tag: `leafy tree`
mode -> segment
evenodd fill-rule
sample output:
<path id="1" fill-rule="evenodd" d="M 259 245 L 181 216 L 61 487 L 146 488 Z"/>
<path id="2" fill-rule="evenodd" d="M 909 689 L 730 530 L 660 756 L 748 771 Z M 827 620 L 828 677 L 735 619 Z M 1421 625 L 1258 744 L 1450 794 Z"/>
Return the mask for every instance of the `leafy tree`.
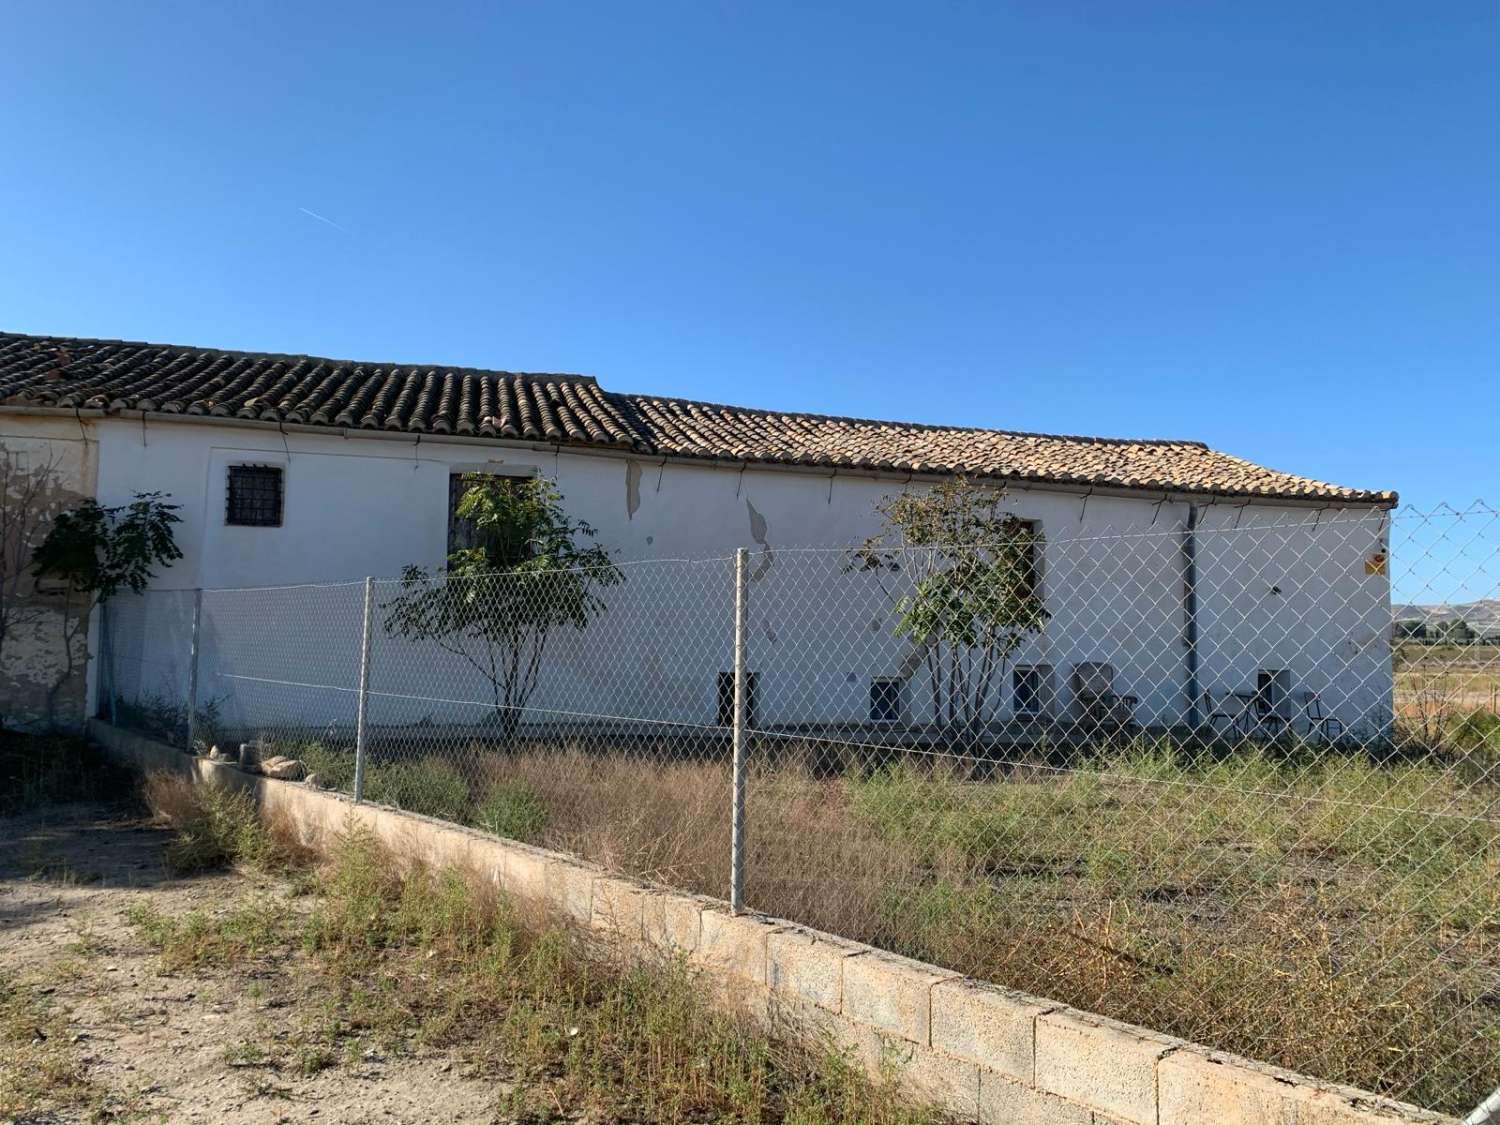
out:
<path id="1" fill-rule="evenodd" d="M 469 663 L 492 687 L 493 719 L 504 739 L 513 736 L 537 683 L 549 634 L 556 628 L 583 629 L 606 606 L 597 590 L 625 581 L 606 548 L 586 542 L 597 534 L 586 522 L 570 520 L 561 507 L 562 497 L 551 483 L 538 477 L 520 480 L 473 473 L 465 477 L 456 515 L 471 528 L 474 545 L 450 552 L 446 566 L 434 574 L 414 565 L 402 570 L 402 593 L 384 605 L 386 633 L 431 642 Z"/>
<path id="2" fill-rule="evenodd" d="M 130 503 L 106 508 L 90 497 L 69 510 L 59 513 L 33 558 L 34 574 L 63 582 L 69 590 L 103 602 L 126 588 L 138 593 L 146 590 L 156 567 L 182 558 L 172 527 L 179 522 L 178 505 L 166 503 L 162 492 L 136 493 Z"/>
<path id="3" fill-rule="evenodd" d="M 978 486 L 960 476 L 925 490 L 885 498 L 877 508 L 888 526 L 856 551 L 852 569 L 906 578 L 899 591 L 882 582 L 897 611 L 896 635 L 908 638 L 921 651 L 928 672 L 934 718 L 950 737 L 975 733 L 994 716 L 997 691 L 1011 656 L 1026 639 L 1043 628 L 1049 616 L 1043 605 L 1036 560 L 1043 540 L 1035 524 L 1001 512 L 1004 490 Z"/>
<path id="4" fill-rule="evenodd" d="M 32 557 L 32 571 L 37 578 L 48 578 L 62 584 L 60 605 L 65 667 L 48 694 L 49 719 L 55 721 L 56 695 L 75 672 L 76 646 L 83 637 L 91 609 L 122 591 L 144 592 L 159 565 L 167 565 L 183 556 L 174 539 L 178 506 L 166 502 L 163 492 L 136 493 L 128 504 L 106 508 L 90 497 L 59 513 Z"/>

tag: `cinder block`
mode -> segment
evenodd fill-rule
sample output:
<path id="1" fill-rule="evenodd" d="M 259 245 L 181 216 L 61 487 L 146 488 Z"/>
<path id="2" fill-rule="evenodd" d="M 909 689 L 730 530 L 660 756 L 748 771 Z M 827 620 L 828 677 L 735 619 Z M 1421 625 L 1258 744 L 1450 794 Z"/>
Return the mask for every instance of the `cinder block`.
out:
<path id="1" fill-rule="evenodd" d="M 908 1057 L 898 1076 L 901 1087 L 920 1105 L 937 1107 L 947 1115 L 966 1122 L 975 1120 L 978 1116 L 980 1079 L 978 1067 L 974 1063 L 952 1057 L 938 1051 L 912 1046 Z"/>
<path id="2" fill-rule="evenodd" d="M 628 947 L 638 945 L 643 938 L 645 903 L 649 896 L 645 889 L 629 881 L 601 875 L 593 880 L 590 927 L 607 938 L 620 941 Z"/>
<path id="3" fill-rule="evenodd" d="M 1186 1044 L 1142 1029 L 1069 1009 L 1063 1009 L 1036 1017 L 1036 1087 L 1133 1125 L 1157 1125 L 1156 1066 L 1166 1053 Z"/>
<path id="4" fill-rule="evenodd" d="M 773 932 L 768 938 L 767 957 L 768 982 L 772 989 L 806 1001 L 832 1012 L 840 1012 L 843 982 L 843 965 L 846 959 L 862 952 L 864 947 L 836 941 L 805 931 L 790 928 Z"/>
<path id="5" fill-rule="evenodd" d="M 724 972 L 706 971 L 700 974 L 698 980 L 705 993 L 715 1006 L 749 1018 L 760 1028 L 770 1030 L 773 1026 L 773 997 L 770 989 L 764 984 L 751 981 L 741 976 Z"/>
<path id="6" fill-rule="evenodd" d="M 694 961 L 715 972 L 725 972 L 758 986 L 767 984 L 766 965 L 768 937 L 776 927 L 753 915 L 734 915 L 715 909 L 706 909 L 701 912 L 701 928 L 698 948 L 692 956 Z"/>
<path id="7" fill-rule="evenodd" d="M 552 860 L 546 864 L 546 886 L 549 905 L 561 915 L 583 925 L 589 925 L 592 919 L 592 896 L 593 884 L 598 875 L 597 871 L 566 860 Z"/>
<path id="8" fill-rule="evenodd" d="M 786 1042 L 801 1042 L 816 1051 L 827 1049 L 840 1050 L 842 1026 L 859 1026 L 848 1024 L 837 1014 L 795 993 L 768 987 L 767 1023 L 766 1028 L 773 1037 Z"/>
<path id="9" fill-rule="evenodd" d="M 908 1072 L 924 1049 L 904 1038 L 879 1031 L 867 1025 L 818 1009 L 824 1020 L 823 1041 L 842 1053 L 849 1062 L 860 1069 L 873 1081 L 879 1083 L 890 1082 L 910 1090 L 911 1079 Z M 928 1074 L 927 1080 L 932 1081 L 936 1076 Z"/>
<path id="10" fill-rule="evenodd" d="M 515 848 L 506 848 L 500 857 L 500 883 L 503 890 L 515 899 L 539 908 L 548 906 L 547 861 L 545 855 Z"/>
<path id="11" fill-rule="evenodd" d="M 1160 1104 L 1160 1125 L 1192 1125 L 1206 1121 L 1286 1122 L 1298 1125 L 1388 1125 L 1451 1122 L 1450 1118 L 1345 1087 L 1319 1083 L 1306 1077 L 1225 1054 L 1185 1048 L 1162 1059 L 1157 1070 Z"/>
<path id="12" fill-rule="evenodd" d="M 1062 1007 L 1027 995 L 960 978 L 936 984 L 931 993 L 932 1047 L 1032 1085 L 1035 1075 L 1035 1022 L 1038 1016 Z"/>
<path id="13" fill-rule="evenodd" d="M 985 1068 L 979 1068 L 979 1120 L 982 1125 L 1096 1125 L 1096 1117 L 1090 1110 Z"/>
<path id="14" fill-rule="evenodd" d="M 931 992 L 933 986 L 958 975 L 923 963 L 871 951 L 845 960 L 842 1012 L 849 1017 L 922 1046 L 930 1046 Z"/>
<path id="15" fill-rule="evenodd" d="M 895 1075 L 909 1061 L 914 1045 L 904 1040 L 895 1040 L 883 1035 L 869 1026 L 814 1008 L 826 1017 L 820 1028 L 822 1041 L 843 1055 L 845 1059 L 876 1081 Z"/>
<path id="16" fill-rule="evenodd" d="M 468 867 L 471 863 L 471 839 L 467 833 L 453 830 L 445 826 L 429 823 L 416 823 L 411 825 L 407 837 L 411 842 L 409 854 L 423 859 L 432 870 L 439 870 L 446 867 Z"/>
<path id="17" fill-rule="evenodd" d="M 702 905 L 691 897 L 668 892 L 651 894 L 644 904 L 643 914 L 644 934 L 648 943 L 666 954 L 693 954 L 700 944 Z"/>
<path id="18" fill-rule="evenodd" d="M 487 878 L 499 885 L 508 848 L 506 844 L 498 840 L 480 836 L 470 839 L 469 854 L 469 863 Z"/>

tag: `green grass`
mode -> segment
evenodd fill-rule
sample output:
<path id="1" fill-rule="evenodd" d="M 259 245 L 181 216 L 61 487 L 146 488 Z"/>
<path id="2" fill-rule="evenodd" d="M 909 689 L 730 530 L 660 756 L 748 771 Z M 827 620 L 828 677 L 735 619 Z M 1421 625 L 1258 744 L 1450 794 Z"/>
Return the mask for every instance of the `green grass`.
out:
<path id="1" fill-rule="evenodd" d="M 106 1094 L 89 1079 L 69 1037 L 67 1022 L 47 995 L 32 984 L 0 970 L 0 1120 L 61 1120 L 63 1114 L 80 1115 L 85 1121 L 98 1118 Z"/>
<path id="2" fill-rule="evenodd" d="M 352 792 L 355 778 L 355 756 L 353 748 L 341 748 L 331 747 L 318 740 L 276 745 L 276 752 L 301 760 L 310 774 L 317 774 L 321 783 L 329 788 L 348 793 Z"/>
<path id="3" fill-rule="evenodd" d="M 1492 1000 L 1500 974 L 1500 824 L 1493 819 L 1495 789 L 1478 789 L 1430 763 L 1377 764 L 1359 756 L 1287 761 L 1262 753 L 1227 760 L 1169 754 L 1144 745 L 1137 752 L 1072 773 L 975 784 L 941 772 L 900 765 L 845 784 L 849 815 L 921 856 L 922 875 L 885 889 L 872 914 L 818 919 L 846 932 L 862 929 L 907 954 L 1253 1057 L 1453 1111 L 1482 1098 L 1500 1042 L 1500 1014 Z"/>
<path id="4" fill-rule="evenodd" d="M 548 819 L 546 807 L 534 789 L 524 782 L 502 780 L 493 784 L 471 818 L 475 826 L 497 835 L 526 842 L 535 842 L 540 839 Z"/>
<path id="5" fill-rule="evenodd" d="M 239 903 L 226 913 L 215 916 L 199 910 L 176 916 L 163 914 L 149 903 L 141 903 L 129 908 L 127 919 L 162 957 L 164 967 L 173 970 L 231 963 L 241 967 L 247 960 L 264 957 L 280 947 L 287 922 L 286 904 L 268 898 Z"/>
<path id="6" fill-rule="evenodd" d="M 1045 760 L 972 780 L 969 773 L 917 757 L 871 772 L 823 779 L 790 756 L 754 766 L 749 786 L 747 896 L 752 907 L 1026 991 L 1264 1061 L 1448 1111 L 1465 1110 L 1487 1092 L 1500 1031 L 1500 775 L 1479 764 L 1500 736 L 1500 719 L 1480 713 L 1448 719 L 1439 742 L 1419 747 L 1412 738 L 1371 753 L 1298 744 L 1229 748 L 1143 736 L 1050 769 Z M 590 859 L 693 891 L 722 896 L 728 838 L 725 764 L 545 750 L 501 754 L 470 746 L 461 772 L 435 756 L 401 765 L 398 785 L 371 788 L 371 796 Z"/>
<path id="7" fill-rule="evenodd" d="M 366 772 L 365 799 L 442 819 L 460 822 L 465 821 L 470 799 L 468 783 L 456 767 L 444 759 L 435 756 L 415 761 L 370 766 Z"/>
<path id="8" fill-rule="evenodd" d="M 231 1046 L 229 1061 L 261 1071 L 306 1074 L 359 1059 L 371 1047 L 397 1058 L 419 1052 L 454 1051 L 478 1071 L 508 1080 L 504 1115 L 529 1120 L 582 1117 L 608 1120 L 794 1122 L 804 1125 L 851 1121 L 880 1125 L 917 1125 L 941 1118 L 898 1097 L 890 1077 L 872 1082 L 838 1053 L 775 1040 L 711 1003 L 701 983 L 682 962 L 628 964 L 603 957 L 596 946 L 571 929 L 529 924 L 492 886 L 456 869 L 406 871 L 364 830 L 341 835 L 317 878 L 309 912 L 289 911 L 255 898 L 216 916 L 197 911 L 174 917 L 140 907 L 129 918 L 171 971 L 192 971 L 272 957 L 299 981 L 298 1025 L 287 1035 L 267 1035 Z"/>
<path id="9" fill-rule="evenodd" d="M 473 799 L 468 781 L 451 763 L 439 756 L 429 756 L 410 761 L 372 761 L 366 765 L 364 797 L 368 800 L 439 818 L 463 822 L 472 822 Z M 316 774 L 321 785 L 347 793 L 353 793 L 355 777 L 355 756 L 351 748 L 331 747 L 319 739 L 275 744 L 275 752 L 301 760 L 310 774 Z"/>

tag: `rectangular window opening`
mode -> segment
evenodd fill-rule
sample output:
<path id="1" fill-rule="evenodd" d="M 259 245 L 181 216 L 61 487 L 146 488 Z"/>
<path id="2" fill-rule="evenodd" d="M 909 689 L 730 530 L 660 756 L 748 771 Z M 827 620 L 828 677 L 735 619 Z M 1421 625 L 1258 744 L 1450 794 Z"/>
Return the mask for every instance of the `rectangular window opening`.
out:
<path id="1" fill-rule="evenodd" d="M 479 535 L 473 520 L 458 515 L 458 509 L 463 497 L 470 487 L 481 479 L 498 480 L 513 488 L 523 478 L 511 475 L 470 471 L 451 472 L 449 478 L 447 508 L 447 554 L 480 546 Z M 524 553 L 530 555 L 529 546 Z"/>
<path id="2" fill-rule="evenodd" d="M 270 527 L 281 526 L 283 519 L 283 469 L 279 466 L 243 464 L 228 466 L 226 522 L 231 525 Z"/>
<path id="3" fill-rule="evenodd" d="M 735 675 L 731 672 L 719 672 L 717 679 L 717 705 L 718 725 L 727 728 L 733 728 L 735 711 L 734 700 Z M 756 705 L 758 681 L 758 672 L 748 671 L 746 675 L 746 717 L 747 725 L 754 727 L 756 719 Z"/>
<path id="4" fill-rule="evenodd" d="M 1291 693 L 1291 675 L 1288 670 L 1274 669 L 1260 669 L 1257 673 L 1255 709 L 1258 716 L 1285 715 L 1286 705 Z"/>
<path id="5" fill-rule="evenodd" d="M 1051 667 L 1043 665 L 1033 666 L 1018 666 L 1013 669 L 1012 680 L 1014 713 L 1019 716 L 1040 716 L 1047 713 Z"/>
<path id="6" fill-rule="evenodd" d="M 1039 597 L 1042 593 L 1042 562 L 1043 546 L 1041 521 L 1037 520 L 1023 519 L 1018 517 L 1007 517 L 1007 523 L 1020 533 L 1019 538 L 1026 543 L 1029 548 L 1021 564 L 1024 569 L 1021 578 L 1021 595 L 1027 597 Z"/>
<path id="7" fill-rule="evenodd" d="M 870 721 L 876 723 L 896 723 L 901 721 L 903 716 L 902 694 L 903 680 L 893 677 L 877 677 L 870 681 L 869 714 Z"/>
<path id="8" fill-rule="evenodd" d="M 476 545 L 476 530 L 472 520 L 460 517 L 457 513 L 459 504 L 469 485 L 468 474 L 462 473 L 450 473 L 449 478 L 447 513 L 447 553 L 451 554 L 457 551 L 470 549 Z"/>

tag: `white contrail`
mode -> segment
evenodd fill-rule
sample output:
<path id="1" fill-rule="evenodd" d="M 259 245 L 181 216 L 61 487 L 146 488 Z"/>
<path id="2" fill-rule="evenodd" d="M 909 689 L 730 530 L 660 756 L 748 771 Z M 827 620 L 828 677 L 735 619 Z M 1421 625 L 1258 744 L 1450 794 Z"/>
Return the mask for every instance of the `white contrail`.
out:
<path id="1" fill-rule="evenodd" d="M 346 229 L 336 222 L 320 214 L 305 207 L 299 207 L 298 210 L 307 215 L 336 229 L 345 234 L 349 233 Z"/>

